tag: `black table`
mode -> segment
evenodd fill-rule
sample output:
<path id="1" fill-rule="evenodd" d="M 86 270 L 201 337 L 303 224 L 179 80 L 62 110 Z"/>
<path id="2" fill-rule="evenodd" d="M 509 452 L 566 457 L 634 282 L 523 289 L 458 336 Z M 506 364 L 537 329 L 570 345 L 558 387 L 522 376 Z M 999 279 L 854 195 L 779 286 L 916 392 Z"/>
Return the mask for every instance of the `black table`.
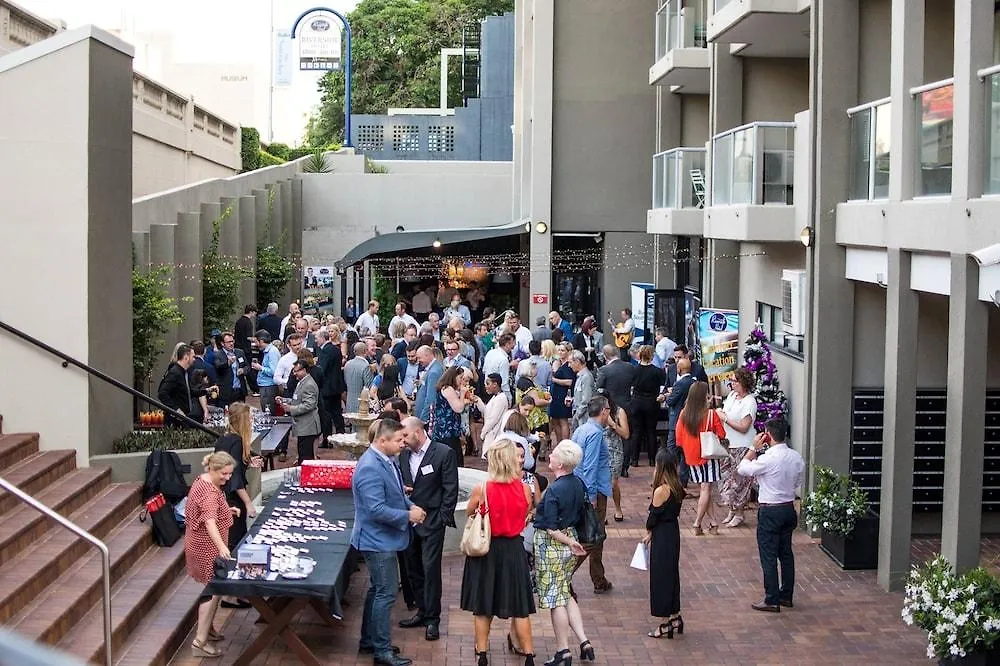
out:
<path id="1" fill-rule="evenodd" d="M 270 499 L 241 544 L 252 540 L 277 507 L 290 507 L 292 500 L 321 501 L 325 520 L 332 523 L 343 521 L 348 525 L 344 531 L 315 533 L 327 536 L 327 541 L 316 540 L 303 544 L 289 544 L 309 551 L 306 555 L 316 560 L 316 567 L 308 578 L 301 580 L 289 580 L 279 576 L 275 581 L 214 579 L 205 588 L 205 594 L 241 597 L 247 598 L 268 626 L 234 663 L 239 666 L 248 665 L 280 634 L 303 663 L 312 666 L 320 666 L 320 662 L 292 629 L 290 623 L 299 612 L 310 605 L 330 627 L 340 627 L 336 622 L 342 615 L 341 600 L 346 590 L 347 581 L 357 562 L 357 553 L 349 546 L 354 519 L 353 497 L 350 489 L 312 493 L 292 492 L 283 484 L 276 494 Z"/>
<path id="2" fill-rule="evenodd" d="M 270 430 L 263 433 L 259 438 L 260 452 L 264 459 L 264 466 L 262 471 L 275 470 L 274 457 L 279 450 L 287 450 L 287 446 L 293 423 L 290 418 L 287 421 L 278 419 L 273 425 Z"/>

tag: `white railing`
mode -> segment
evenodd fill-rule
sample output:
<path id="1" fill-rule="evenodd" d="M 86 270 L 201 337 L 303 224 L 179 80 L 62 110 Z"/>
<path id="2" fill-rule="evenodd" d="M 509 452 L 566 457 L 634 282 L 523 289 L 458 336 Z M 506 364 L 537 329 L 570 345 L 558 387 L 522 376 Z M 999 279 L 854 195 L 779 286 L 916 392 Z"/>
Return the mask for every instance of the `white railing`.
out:
<path id="1" fill-rule="evenodd" d="M 706 151 L 702 148 L 676 148 L 653 156 L 652 207 L 673 209 L 688 208 L 703 208 L 705 204 L 705 171 Z"/>
<path id="2" fill-rule="evenodd" d="M 703 48 L 707 46 L 705 34 L 705 0 L 688 0 L 686 7 L 683 0 L 665 0 L 656 13 L 656 60 L 660 60 L 672 50 L 679 48 Z"/>
<path id="3" fill-rule="evenodd" d="M 714 136 L 712 140 L 712 205 L 791 205 L 793 201 L 794 179 L 794 123 L 784 122 L 753 122 Z"/>
<path id="4" fill-rule="evenodd" d="M 851 108 L 847 112 L 851 120 L 851 178 L 849 200 L 869 200 L 884 199 L 888 197 L 891 143 L 891 104 L 888 97 Z"/>
<path id="5" fill-rule="evenodd" d="M 919 152 L 920 168 L 915 195 L 920 196 L 946 195 L 951 193 L 952 177 L 952 146 L 954 111 L 954 79 L 950 78 L 944 80 L 915 87 L 910 90 L 916 104 L 919 115 L 919 123 L 917 127 L 917 145 Z"/>

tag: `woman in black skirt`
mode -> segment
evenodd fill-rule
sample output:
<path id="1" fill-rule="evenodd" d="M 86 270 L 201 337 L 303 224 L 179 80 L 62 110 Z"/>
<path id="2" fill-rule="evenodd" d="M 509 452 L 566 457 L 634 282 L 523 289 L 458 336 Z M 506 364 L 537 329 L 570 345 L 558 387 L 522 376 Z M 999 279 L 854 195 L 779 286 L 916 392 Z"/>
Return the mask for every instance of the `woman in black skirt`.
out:
<path id="1" fill-rule="evenodd" d="M 488 666 L 489 631 L 493 617 L 513 618 L 512 628 L 517 637 L 517 643 L 525 655 L 524 666 L 534 666 L 533 643 L 529 615 L 535 612 L 528 559 L 521 534 L 525 527 L 532 498 L 531 490 L 524 484 L 515 446 L 510 440 L 498 439 L 487 452 L 488 481 L 471 492 L 466 513 L 470 516 L 481 509 L 489 514 L 491 533 L 490 549 L 484 557 L 466 557 L 461 588 L 461 608 L 474 613 L 475 647 L 478 666 Z"/>
<path id="2" fill-rule="evenodd" d="M 663 448 L 655 455 L 654 490 L 646 524 L 647 532 L 644 542 L 649 548 L 650 615 L 661 620 L 657 627 L 647 634 L 651 637 L 672 639 L 675 631 L 683 635 L 684 623 L 680 613 L 680 591 L 679 562 L 680 542 L 678 518 L 685 492 L 679 478 L 677 456 L 672 450 Z"/>

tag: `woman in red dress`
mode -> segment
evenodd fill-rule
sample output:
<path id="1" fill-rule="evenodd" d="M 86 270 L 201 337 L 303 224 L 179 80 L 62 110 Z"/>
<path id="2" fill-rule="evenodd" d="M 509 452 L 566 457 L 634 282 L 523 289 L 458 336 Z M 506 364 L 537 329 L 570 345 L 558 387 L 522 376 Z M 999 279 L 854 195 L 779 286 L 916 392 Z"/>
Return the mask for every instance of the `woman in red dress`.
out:
<path id="1" fill-rule="evenodd" d="M 724 442 L 726 435 L 724 425 L 716 413 L 708 408 L 709 388 L 708 383 L 697 381 L 690 387 L 687 398 L 676 424 L 676 443 L 684 452 L 685 459 L 690 468 L 691 480 L 700 485 L 700 492 L 693 529 L 696 536 L 702 536 L 706 529 L 711 534 L 718 534 L 718 525 L 715 521 L 711 503 L 712 485 L 721 479 L 720 461 L 716 459 L 706 459 L 701 457 L 701 433 L 712 431 Z M 705 520 L 709 521 L 707 527 L 703 526 Z"/>
<path id="2" fill-rule="evenodd" d="M 233 523 L 234 516 L 240 513 L 239 509 L 229 506 L 222 488 L 231 477 L 236 463 L 232 456 L 224 452 L 215 452 L 205 456 L 202 462 L 205 472 L 195 480 L 189 492 L 185 512 L 185 554 L 187 570 L 190 576 L 200 583 L 206 584 L 214 577 L 214 560 L 218 555 L 230 560 L 231 554 L 228 545 L 228 532 Z M 223 636 L 214 630 L 213 623 L 221 596 L 204 596 L 199 599 L 197 632 L 191 646 L 196 657 L 219 657 L 224 653 L 208 642 L 222 640 Z"/>

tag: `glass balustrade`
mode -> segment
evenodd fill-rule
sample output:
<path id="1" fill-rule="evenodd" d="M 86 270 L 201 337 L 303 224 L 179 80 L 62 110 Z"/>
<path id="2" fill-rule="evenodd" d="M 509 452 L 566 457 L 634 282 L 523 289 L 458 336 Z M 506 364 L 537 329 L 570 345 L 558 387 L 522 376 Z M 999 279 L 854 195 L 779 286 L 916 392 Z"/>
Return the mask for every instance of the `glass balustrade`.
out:
<path id="1" fill-rule="evenodd" d="M 704 173 L 706 154 L 705 149 L 693 148 L 678 148 L 655 155 L 653 159 L 653 208 L 703 208 L 705 204 L 705 177 Z"/>
<path id="2" fill-rule="evenodd" d="M 985 168 L 986 172 L 985 193 L 990 194 L 1000 194 L 1000 71 L 985 76 L 986 89 L 986 163 Z"/>
<path id="3" fill-rule="evenodd" d="M 712 178 L 712 205 L 789 205 L 793 204 L 794 178 L 794 123 L 778 123 L 758 122 L 742 126 L 717 135 L 713 139 Z"/>
<path id="4" fill-rule="evenodd" d="M 660 60 L 672 50 L 679 48 L 705 48 L 707 44 L 705 34 L 706 0 L 666 0 L 656 12 L 656 61 Z"/>
<path id="5" fill-rule="evenodd" d="M 887 198 L 890 169 L 891 125 L 891 103 L 885 99 L 849 110 L 851 121 L 851 179 L 849 200 L 871 200 Z"/>
<path id="6" fill-rule="evenodd" d="M 940 83 L 921 87 L 911 91 L 918 106 L 919 120 L 917 139 L 920 167 L 916 190 L 918 196 L 946 195 L 951 193 L 952 175 L 952 155 L 954 108 L 954 85 L 950 79 Z"/>

